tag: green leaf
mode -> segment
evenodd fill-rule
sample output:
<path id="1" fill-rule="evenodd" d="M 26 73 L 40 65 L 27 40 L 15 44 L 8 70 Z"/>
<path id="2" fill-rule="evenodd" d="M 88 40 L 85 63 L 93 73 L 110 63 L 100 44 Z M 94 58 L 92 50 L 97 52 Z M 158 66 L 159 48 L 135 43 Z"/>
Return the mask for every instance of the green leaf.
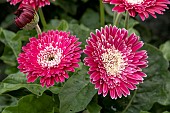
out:
<path id="1" fill-rule="evenodd" d="M 16 35 L 14 32 L 2 29 L 1 27 L 0 29 L 0 41 L 3 42 L 3 43 L 11 48 L 16 58 L 17 58 L 17 57 L 21 50 L 21 39 L 17 37 L 15 37 Z"/>
<path id="2" fill-rule="evenodd" d="M 22 73 L 19 72 L 14 74 L 9 75 L 6 79 L 5 78 L 1 84 L 0 82 L 0 94 L 11 91 L 17 90 L 21 88 L 25 88 L 27 89 L 34 94 L 38 95 L 38 96 L 42 95 L 45 90 L 49 90 L 55 94 L 58 94 L 60 89 L 60 87 L 56 86 L 54 86 L 48 89 L 44 87 L 43 88 L 40 84 L 32 83 L 27 83 L 26 80 L 27 82 L 26 76 Z"/>
<path id="3" fill-rule="evenodd" d="M 59 94 L 60 106 L 60 112 L 63 113 L 73 113 L 78 112 L 84 110 L 95 94 L 96 94 L 97 90 L 94 89 L 94 85 L 93 85 L 89 82 L 90 80 L 86 78 L 87 74 L 87 70 L 84 69 L 87 67 L 83 67 L 84 70 L 79 71 L 73 75 L 68 80 L 64 85 Z"/>
<path id="4" fill-rule="evenodd" d="M 98 104 L 94 102 L 90 102 L 90 103 L 87 107 L 88 112 L 91 113 L 100 113 L 100 111 L 102 108 L 102 107 L 98 105 Z"/>
<path id="5" fill-rule="evenodd" d="M 13 14 L 9 14 L 4 20 L 1 24 L 1 26 L 2 28 L 6 28 L 13 24 L 14 22 L 15 15 L 12 13 Z M 1 1 L 2 1 L 3 0 L 1 0 Z"/>
<path id="6" fill-rule="evenodd" d="M 135 29 L 134 28 L 130 28 L 129 30 L 128 28 L 128 33 L 129 35 L 133 33 L 134 33 L 138 36 L 140 36 L 139 32 Z"/>
<path id="7" fill-rule="evenodd" d="M 104 6 L 105 10 L 108 15 L 113 16 L 114 14 L 112 10 L 113 6 L 113 5 L 108 4 L 104 4 Z"/>
<path id="8" fill-rule="evenodd" d="M 86 11 L 80 20 L 81 23 L 88 27 L 92 29 L 95 29 L 100 27 L 99 20 L 99 14 L 91 9 L 87 9 Z"/>
<path id="9" fill-rule="evenodd" d="M 49 22 L 44 30 L 45 31 L 52 30 L 56 30 L 60 22 L 60 20 L 56 19 L 51 19 L 53 20 L 49 20 L 51 21 Z"/>
<path id="10" fill-rule="evenodd" d="M 90 36 L 90 32 L 93 31 L 83 25 L 73 24 L 69 24 L 69 31 L 70 31 L 72 35 L 76 35 L 77 38 L 79 38 L 79 41 L 82 42 L 81 47 L 85 48 L 86 43 L 86 39 Z"/>
<path id="11" fill-rule="evenodd" d="M 163 52 L 164 57 L 169 61 L 170 61 L 170 41 L 169 41 L 165 42 L 165 43 L 161 45 L 159 49 Z"/>
<path id="12" fill-rule="evenodd" d="M 165 111 L 162 113 L 170 113 L 169 111 Z"/>
<path id="13" fill-rule="evenodd" d="M 1 5 L 1 3 L 5 3 L 7 1 L 5 0 L 1 0 L 0 3 Z"/>
<path id="14" fill-rule="evenodd" d="M 54 110 L 54 102 L 52 98 L 52 97 L 45 95 L 41 95 L 43 96 L 38 97 L 34 95 L 28 95 L 23 97 L 19 100 L 18 105 L 5 108 L 2 113 L 54 113 L 53 108 Z"/>
<path id="15" fill-rule="evenodd" d="M 134 98 L 130 104 L 130 107 L 128 108 L 126 113 L 139 113 L 141 110 L 146 111 L 150 110 L 154 103 L 157 102 L 163 105 L 170 105 L 170 73 L 168 70 L 168 64 L 167 60 L 165 60 L 161 51 L 160 51 L 156 48 L 148 44 L 145 44 L 143 48 L 141 48 L 147 50 L 149 56 L 148 61 L 149 59 L 149 67 L 145 69 L 144 70 L 144 71 L 147 75 L 147 79 L 146 77 L 144 83 L 140 84 L 137 90 L 137 92 Z"/>
<path id="16" fill-rule="evenodd" d="M 147 50 L 148 54 L 148 62 L 149 60 L 148 66 L 145 70 L 144 68 L 144 72 L 147 74 L 147 78 L 145 79 L 150 79 L 150 77 L 158 77 L 162 75 L 162 73 L 165 73 L 163 72 L 167 73 L 169 65 L 169 64 L 163 56 L 162 52 L 157 48 L 149 44 L 145 44 L 142 49 L 145 50 Z"/>
<path id="17" fill-rule="evenodd" d="M 13 53 L 11 49 L 11 48 L 8 47 L 10 46 L 5 46 L 3 54 L 0 58 L 2 61 L 3 59 L 3 62 L 11 66 L 16 66 L 17 64 L 16 58 Z"/>
<path id="18" fill-rule="evenodd" d="M 0 112 L 2 112 L 2 111 L 5 107 L 10 106 L 17 104 L 17 102 L 18 100 L 14 97 L 10 95 L 6 94 L 2 94 L 4 95 L 0 95 Z"/>
<path id="19" fill-rule="evenodd" d="M 139 113 L 151 113 L 147 111 L 146 111 L 142 111 Z"/>
<path id="20" fill-rule="evenodd" d="M 28 43 L 29 38 L 34 37 L 38 34 L 37 33 L 35 29 L 31 30 L 20 30 L 17 32 L 15 37 L 23 41 L 27 41 Z"/>
<path id="21" fill-rule="evenodd" d="M 68 25 L 67 21 L 63 20 L 61 20 L 57 28 L 60 32 L 60 30 L 64 31 L 67 31 L 69 26 Z"/>
<path id="22" fill-rule="evenodd" d="M 54 0 L 56 1 L 51 1 L 52 4 L 53 2 L 53 4 L 61 7 L 66 13 L 71 13 L 69 14 L 75 15 L 77 11 L 77 5 L 71 0 L 60 0 L 62 1 L 58 0 Z"/>

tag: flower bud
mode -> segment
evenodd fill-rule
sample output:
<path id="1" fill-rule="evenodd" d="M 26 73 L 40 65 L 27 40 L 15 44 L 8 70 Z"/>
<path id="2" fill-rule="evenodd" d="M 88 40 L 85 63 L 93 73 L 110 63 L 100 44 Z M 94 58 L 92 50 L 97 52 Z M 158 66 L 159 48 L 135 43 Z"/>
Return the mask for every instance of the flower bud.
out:
<path id="1" fill-rule="evenodd" d="M 19 28 L 27 30 L 31 30 L 31 29 L 35 28 L 35 27 L 38 23 L 39 21 L 39 17 L 35 9 L 34 9 L 29 5 L 24 5 L 21 7 L 19 7 L 15 13 L 16 17 L 15 19 L 15 23 Z"/>

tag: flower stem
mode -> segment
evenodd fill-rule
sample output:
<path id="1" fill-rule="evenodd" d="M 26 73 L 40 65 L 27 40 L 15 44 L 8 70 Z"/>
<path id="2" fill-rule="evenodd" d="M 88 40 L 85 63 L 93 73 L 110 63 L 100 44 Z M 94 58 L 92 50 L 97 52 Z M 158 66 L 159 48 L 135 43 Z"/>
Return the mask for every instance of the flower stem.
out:
<path id="1" fill-rule="evenodd" d="M 35 26 L 35 28 L 38 34 L 41 34 L 41 30 L 38 24 Z"/>
<path id="2" fill-rule="evenodd" d="M 125 21 L 124 25 L 126 30 L 127 29 L 128 29 L 129 18 L 129 14 L 128 11 L 126 11 Z"/>
<path id="3" fill-rule="evenodd" d="M 122 112 L 123 113 L 125 113 L 130 106 L 132 102 L 133 101 L 135 96 L 136 96 L 137 90 L 137 88 L 134 92 L 134 93 L 131 99 L 126 107 Z"/>
<path id="4" fill-rule="evenodd" d="M 105 22 L 104 18 L 105 16 L 104 10 L 104 6 L 102 2 L 102 0 L 100 0 L 100 22 L 101 26 L 104 26 Z"/>
<path id="5" fill-rule="evenodd" d="M 113 25 L 116 18 L 117 12 L 114 11 L 113 16 Z"/>
<path id="6" fill-rule="evenodd" d="M 42 23 L 44 29 L 46 26 L 47 26 L 45 18 L 43 12 L 41 8 L 39 8 L 38 12 L 40 16 L 41 23 Z"/>
<path id="7" fill-rule="evenodd" d="M 119 22 L 121 17 L 121 13 L 117 13 L 116 17 L 113 23 L 114 23 L 115 26 L 117 26 Z"/>

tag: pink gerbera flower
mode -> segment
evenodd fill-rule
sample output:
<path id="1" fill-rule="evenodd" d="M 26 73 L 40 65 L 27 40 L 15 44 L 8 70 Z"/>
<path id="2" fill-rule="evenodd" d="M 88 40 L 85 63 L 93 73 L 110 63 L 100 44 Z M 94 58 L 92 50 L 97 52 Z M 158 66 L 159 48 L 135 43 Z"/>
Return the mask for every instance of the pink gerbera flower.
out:
<path id="1" fill-rule="evenodd" d="M 112 10 L 112 11 L 123 12 L 127 10 L 129 12 L 130 16 L 135 17 L 137 13 L 144 22 L 145 18 L 148 18 L 150 14 L 152 16 L 155 18 L 156 18 L 156 13 L 161 14 L 163 14 L 163 11 L 165 11 L 165 9 L 168 9 L 168 6 L 166 5 L 170 4 L 170 1 L 168 0 L 104 0 L 102 1 L 107 3 L 114 4 L 115 4 L 115 6 Z"/>
<path id="2" fill-rule="evenodd" d="M 117 97 L 121 98 L 123 94 L 125 97 L 130 94 L 129 88 L 131 90 L 137 89 L 136 85 L 143 81 L 143 77 L 146 77 L 146 74 L 142 72 L 142 68 L 148 67 L 147 66 L 147 52 L 144 50 L 137 51 L 143 46 L 143 41 L 139 41 L 139 37 L 138 37 L 134 34 L 130 34 L 132 35 L 128 36 L 128 31 L 124 29 L 118 29 L 117 27 L 109 26 L 105 26 L 105 28 L 101 28 L 101 31 L 97 30 L 96 29 L 96 34 L 91 33 L 91 38 L 87 40 L 88 45 L 86 47 L 84 51 L 84 52 L 88 56 L 84 59 L 85 65 L 90 66 L 88 74 L 90 74 L 90 77 L 92 84 L 95 84 L 95 88 L 98 89 L 98 94 L 103 94 L 104 98 L 109 92 L 112 99 L 117 99 Z"/>
<path id="3" fill-rule="evenodd" d="M 31 5 L 33 8 L 38 9 L 40 7 L 44 7 L 46 5 L 50 5 L 50 4 L 49 0 L 8 0 L 7 1 L 11 3 L 9 4 L 15 5 L 16 5 L 16 4 L 21 2 L 21 5 L 28 4 L 26 5 Z M 53 1 L 54 1 L 55 0 L 53 0 Z"/>
<path id="4" fill-rule="evenodd" d="M 19 68 L 21 72 L 27 74 L 27 81 L 28 83 L 33 82 L 39 77 L 40 78 L 40 82 L 42 86 L 46 85 L 48 87 L 53 86 L 55 82 L 64 82 L 65 78 L 69 78 L 68 71 L 74 72 L 75 71 L 74 67 L 75 68 L 79 67 L 78 62 L 80 61 L 81 49 L 79 46 L 81 44 L 75 36 L 70 35 L 70 33 L 61 31 L 55 31 L 51 30 L 53 31 L 48 31 L 47 33 L 43 33 L 40 35 L 38 35 L 38 39 L 34 37 L 30 38 L 30 41 L 26 46 L 22 47 L 23 52 L 19 54 L 18 62 L 19 64 L 18 68 Z"/>

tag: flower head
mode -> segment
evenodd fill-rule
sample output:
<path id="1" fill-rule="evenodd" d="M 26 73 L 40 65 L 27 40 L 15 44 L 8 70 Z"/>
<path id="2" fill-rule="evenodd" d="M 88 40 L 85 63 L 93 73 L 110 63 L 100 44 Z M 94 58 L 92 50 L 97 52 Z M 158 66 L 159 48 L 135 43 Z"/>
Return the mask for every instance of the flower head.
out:
<path id="1" fill-rule="evenodd" d="M 148 67 L 147 66 L 147 54 L 145 50 L 139 50 L 143 45 L 143 41 L 139 41 L 139 37 L 138 37 L 134 34 L 130 34 L 132 35 L 128 36 L 128 31 L 124 29 L 118 29 L 117 27 L 113 26 L 104 26 L 106 27 L 100 29 L 102 31 L 96 30 L 96 34 L 91 33 L 91 37 L 87 41 L 88 44 L 83 52 L 88 56 L 84 59 L 85 65 L 90 66 L 88 74 L 90 74 L 90 77 L 92 84 L 95 84 L 95 88 L 98 89 L 98 94 L 103 94 L 104 98 L 109 92 L 112 99 L 117 99 L 118 97 L 121 98 L 123 94 L 125 97 L 130 94 L 130 93 L 129 89 L 133 90 L 137 88 L 136 85 L 143 81 L 143 77 L 146 77 L 146 74 L 142 72 L 142 68 Z"/>
<path id="2" fill-rule="evenodd" d="M 148 15 L 154 16 L 152 17 L 156 18 L 156 13 L 161 14 L 163 14 L 163 11 L 165 11 L 165 9 L 168 9 L 168 6 L 166 5 L 170 4 L 170 1 L 168 0 L 103 0 L 103 2 L 113 4 L 115 4 L 115 6 L 112 10 L 112 11 L 123 12 L 127 10 L 129 12 L 130 16 L 134 17 L 138 14 L 143 21 L 144 21 L 146 17 L 147 18 L 150 16 Z"/>
<path id="3" fill-rule="evenodd" d="M 31 5 L 34 9 L 38 9 L 40 7 L 44 7 L 46 5 L 50 5 L 50 4 L 49 0 L 6 0 L 11 3 L 9 4 L 16 5 L 17 3 L 21 3 L 21 6 L 26 5 L 24 4 Z M 54 1 L 55 0 L 53 0 L 53 1 Z"/>
<path id="4" fill-rule="evenodd" d="M 33 82 L 39 77 L 40 78 L 40 82 L 42 86 L 46 85 L 48 87 L 53 86 L 55 82 L 64 82 L 65 78 L 69 78 L 68 71 L 74 72 L 75 71 L 74 67 L 75 68 L 79 67 L 78 62 L 80 61 L 81 49 L 79 46 L 81 44 L 75 36 L 70 35 L 70 33 L 61 31 L 55 31 L 51 30 L 53 31 L 49 31 L 46 33 L 44 32 L 40 35 L 38 35 L 38 39 L 34 37 L 30 38 L 30 41 L 26 46 L 22 47 L 23 52 L 19 54 L 19 58 L 17 59 L 19 64 L 18 68 L 19 68 L 21 72 L 27 74 L 27 81 L 28 83 Z"/>
<path id="5" fill-rule="evenodd" d="M 16 16 L 15 20 L 15 24 L 20 28 L 24 29 L 29 30 L 33 29 L 38 23 L 39 21 L 39 17 L 36 11 L 29 5 L 24 5 L 21 7 L 19 7 L 15 13 Z"/>

